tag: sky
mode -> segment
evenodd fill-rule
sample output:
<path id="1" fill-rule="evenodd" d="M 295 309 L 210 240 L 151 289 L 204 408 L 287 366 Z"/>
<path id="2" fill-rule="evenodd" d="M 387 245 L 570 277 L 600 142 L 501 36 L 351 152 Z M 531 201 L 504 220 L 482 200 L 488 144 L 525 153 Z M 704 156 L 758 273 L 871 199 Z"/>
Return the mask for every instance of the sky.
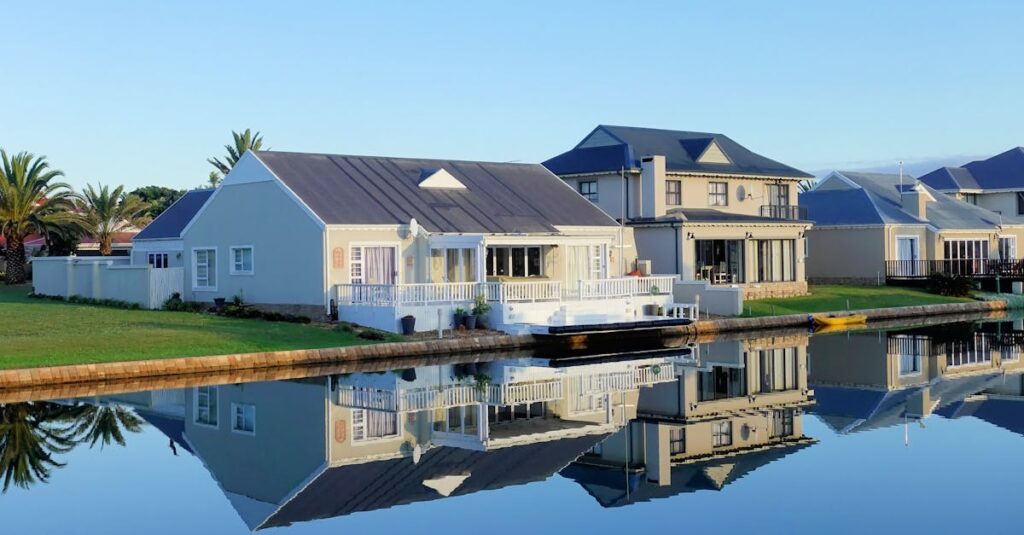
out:
<path id="1" fill-rule="evenodd" d="M 222 155 L 232 130 L 259 129 L 270 149 L 348 154 L 539 162 L 571 148 L 599 123 L 723 133 L 761 154 L 813 173 L 834 169 L 890 168 L 903 159 L 913 173 L 984 157 L 1024 144 L 1024 70 L 1018 66 L 1023 49 L 1024 2 L 729 2 L 606 2 L 600 1 L 410 2 L 32 2 L 0 0 L 6 21 L 0 39 L 5 75 L 0 85 L 0 148 L 44 154 L 75 188 L 91 183 L 193 187 L 204 183 L 211 168 L 205 158 Z"/>

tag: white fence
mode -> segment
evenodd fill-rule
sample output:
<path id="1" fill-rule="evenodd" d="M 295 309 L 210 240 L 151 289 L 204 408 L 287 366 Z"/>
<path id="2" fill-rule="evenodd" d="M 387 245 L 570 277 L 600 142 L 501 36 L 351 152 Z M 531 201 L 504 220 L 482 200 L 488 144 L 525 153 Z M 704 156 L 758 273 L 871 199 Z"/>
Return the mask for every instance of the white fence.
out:
<path id="1" fill-rule="evenodd" d="M 38 294 L 68 298 L 74 296 L 96 299 L 108 299 L 135 303 L 144 308 L 159 309 L 164 301 L 174 293 L 183 291 L 184 281 L 183 267 L 155 269 L 148 265 L 131 265 L 129 257 L 37 257 L 32 259 L 33 269 L 33 291 Z"/>
<path id="2" fill-rule="evenodd" d="M 473 283 L 434 283 L 381 285 L 359 284 L 339 284 L 334 286 L 334 297 L 338 305 L 394 306 L 470 302 L 478 295 L 484 295 L 489 302 L 503 303 L 558 302 L 565 300 L 585 300 L 608 299 L 644 295 L 671 295 L 676 276 L 651 276 L 647 277 L 628 277 L 581 281 L 573 286 L 566 286 L 560 281 L 516 281 Z"/>

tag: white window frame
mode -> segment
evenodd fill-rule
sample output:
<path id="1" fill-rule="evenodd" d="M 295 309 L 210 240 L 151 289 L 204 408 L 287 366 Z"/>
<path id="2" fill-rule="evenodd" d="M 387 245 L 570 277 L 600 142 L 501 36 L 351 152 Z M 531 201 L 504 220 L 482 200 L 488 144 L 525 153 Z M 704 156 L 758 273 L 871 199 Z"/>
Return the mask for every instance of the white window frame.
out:
<path id="1" fill-rule="evenodd" d="M 233 433 L 249 436 L 255 436 L 256 432 L 256 406 L 253 404 L 239 403 L 231 402 L 231 429 Z M 240 410 L 252 409 L 252 430 L 241 429 L 237 427 L 237 411 Z"/>
<path id="2" fill-rule="evenodd" d="M 219 429 L 219 420 L 220 398 L 219 400 L 220 389 L 216 386 L 204 386 L 202 387 L 193 387 L 193 424 L 197 426 L 213 429 Z M 214 424 L 199 421 L 199 389 L 208 389 L 211 393 L 216 399 L 216 410 L 212 413 L 214 417 Z"/>
<path id="3" fill-rule="evenodd" d="M 551 247 L 544 245 L 487 245 L 484 250 L 484 272 L 485 276 L 499 276 L 497 268 L 498 260 L 497 249 L 503 249 L 507 250 L 507 259 L 508 275 L 503 276 L 515 278 L 544 277 L 547 271 L 545 266 L 546 260 L 546 250 Z M 523 249 L 523 254 L 525 275 L 519 277 L 513 273 L 512 249 Z M 539 268 L 540 272 L 536 274 L 531 274 L 529 270 L 529 249 L 539 249 L 540 259 Z M 487 256 L 489 249 L 494 251 L 489 263 Z M 489 270 L 492 274 L 488 275 Z"/>
<path id="4" fill-rule="evenodd" d="M 464 247 L 453 246 L 449 247 L 431 247 L 431 256 L 437 251 L 442 259 L 442 282 L 448 283 L 457 282 L 478 282 L 477 279 L 479 271 L 479 261 L 476 262 L 477 265 L 472 265 L 470 273 L 473 280 L 459 281 L 455 281 L 449 280 L 448 274 L 450 266 L 448 259 L 448 252 L 453 250 L 458 251 L 457 256 L 457 273 L 465 273 L 466 263 L 466 259 L 464 253 L 467 250 L 472 251 L 471 255 L 475 261 L 479 253 L 478 247 Z"/>
<path id="5" fill-rule="evenodd" d="M 146 252 L 146 258 L 147 264 L 151 266 L 155 269 L 164 269 L 169 267 L 169 253 L 165 252 Z M 155 262 L 154 259 L 155 257 L 163 261 L 161 262 Z M 156 263 L 161 263 L 161 266 L 157 266 Z"/>
<path id="6" fill-rule="evenodd" d="M 1002 258 L 1002 241 L 1007 240 L 1011 244 L 1012 254 L 1012 258 L 1008 260 L 1016 260 L 1017 254 L 1017 237 L 1014 235 L 999 235 L 997 242 L 997 249 L 1000 256 L 1000 261 L 1007 261 L 1007 259 Z"/>
<path id="7" fill-rule="evenodd" d="M 250 276 L 255 274 L 255 256 L 254 247 L 251 245 L 238 245 L 229 247 L 229 275 L 237 275 Z M 251 262 L 251 266 L 249 270 L 240 270 L 236 268 L 235 252 L 246 249 L 250 250 Z"/>
<path id="8" fill-rule="evenodd" d="M 402 419 L 398 413 L 387 411 L 376 411 L 368 409 L 352 409 L 350 418 L 349 429 L 353 444 L 363 444 L 394 440 L 402 438 Z M 368 437 L 367 432 L 367 425 L 368 415 L 372 412 L 377 412 L 395 417 L 395 433 L 377 437 Z M 362 427 L 363 434 L 362 438 L 357 438 L 356 431 L 356 427 Z M 356 423 L 356 414 L 361 414 L 362 423 L 358 425 Z"/>
<path id="9" fill-rule="evenodd" d="M 727 447 L 733 445 L 733 428 L 731 419 L 723 421 L 713 422 L 712 434 L 713 442 L 713 448 Z M 728 442 L 723 441 L 727 438 Z"/>
<path id="10" fill-rule="evenodd" d="M 401 254 L 401 244 L 397 242 L 350 242 L 348 255 L 349 265 L 347 272 L 348 279 L 350 284 L 365 284 L 365 272 L 364 267 L 365 253 L 364 249 L 373 247 L 390 248 L 394 249 L 395 265 L 394 285 L 401 284 L 403 280 L 403 260 Z M 361 269 L 360 282 L 356 282 L 353 276 L 353 270 L 356 265 Z M 357 248 L 360 253 L 360 260 L 355 260 L 354 255 Z"/>
<path id="11" fill-rule="evenodd" d="M 209 246 L 202 246 L 191 248 L 192 280 L 192 289 L 196 291 L 209 291 L 213 292 L 217 291 L 219 281 L 216 272 L 218 268 L 219 261 L 217 247 Z M 198 266 L 197 251 L 213 251 L 214 262 L 213 277 L 213 286 L 200 286 L 198 279 Z M 209 283 L 210 275 L 209 264 L 207 261 L 207 283 Z"/>

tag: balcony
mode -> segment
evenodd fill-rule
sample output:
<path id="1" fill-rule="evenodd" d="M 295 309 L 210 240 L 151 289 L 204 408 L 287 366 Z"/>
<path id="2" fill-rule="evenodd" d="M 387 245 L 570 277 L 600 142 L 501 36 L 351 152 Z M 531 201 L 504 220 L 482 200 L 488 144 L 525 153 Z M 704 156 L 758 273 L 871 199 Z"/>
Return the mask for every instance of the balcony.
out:
<path id="1" fill-rule="evenodd" d="M 959 275 L 975 279 L 990 279 L 998 277 L 1006 279 L 1017 280 L 1024 280 L 1024 260 L 953 259 L 947 260 L 891 260 L 885 262 L 885 275 L 887 280 L 912 280 L 927 279 L 935 274 Z"/>
<path id="2" fill-rule="evenodd" d="M 762 205 L 760 208 L 760 216 L 767 218 L 798 221 L 807 219 L 807 215 L 806 208 L 796 205 Z"/>

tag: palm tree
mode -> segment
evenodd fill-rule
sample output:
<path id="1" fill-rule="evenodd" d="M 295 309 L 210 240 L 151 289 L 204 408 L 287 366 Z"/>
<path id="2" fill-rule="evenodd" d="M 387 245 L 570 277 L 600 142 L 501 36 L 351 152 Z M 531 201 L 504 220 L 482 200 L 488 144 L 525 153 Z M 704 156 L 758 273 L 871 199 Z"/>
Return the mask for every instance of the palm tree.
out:
<path id="1" fill-rule="evenodd" d="M 138 197 L 125 193 L 122 185 L 110 190 L 108 186 L 97 184 L 96 189 L 91 185 L 87 185 L 81 196 L 81 200 L 78 207 L 83 216 L 87 232 L 99 243 L 100 255 L 107 256 L 111 255 L 113 238 L 116 233 L 127 231 L 134 227 L 143 226 L 148 222 L 143 216 L 149 205 Z"/>
<path id="2" fill-rule="evenodd" d="M 260 132 L 253 133 L 247 128 L 244 132 L 240 133 L 232 131 L 233 141 L 233 145 L 224 145 L 227 152 L 224 162 L 217 158 L 208 158 L 208 162 L 215 167 L 221 176 L 227 175 L 233 167 L 245 152 L 250 150 L 259 151 L 262 147 L 263 140 Z M 211 174 L 211 184 L 213 181 L 213 174 Z"/>
<path id="3" fill-rule="evenodd" d="M 113 442 L 122 446 L 126 445 L 123 430 L 133 433 L 142 432 L 143 420 L 130 410 L 121 406 L 107 406 L 85 405 L 77 416 L 79 422 L 74 429 L 74 433 L 81 442 L 89 441 L 91 448 L 99 442 L 102 447 Z"/>
<path id="4" fill-rule="evenodd" d="M 53 456 L 70 452 L 76 444 L 73 427 L 69 422 L 69 408 L 51 403 L 17 403 L 0 406 L 0 471 L 4 478 L 2 490 L 6 492 L 12 484 L 26 489 L 36 482 L 48 482 L 52 469 L 63 467 L 64 463 L 57 461 Z"/>
<path id="5" fill-rule="evenodd" d="M 21 152 L 11 156 L 4 150 L 0 149 L 0 228 L 0 234 L 6 239 L 6 281 L 7 285 L 24 283 L 25 279 L 25 255 L 24 240 L 29 234 L 36 233 L 46 235 L 58 228 L 72 226 L 79 220 L 71 208 L 74 195 L 68 184 L 55 181 L 64 173 L 50 168 L 45 156 L 37 157 L 27 152 Z"/>
<path id="6" fill-rule="evenodd" d="M 797 186 L 800 193 L 804 193 L 808 192 L 812 190 L 816 183 L 816 179 L 805 179 L 798 182 Z"/>

